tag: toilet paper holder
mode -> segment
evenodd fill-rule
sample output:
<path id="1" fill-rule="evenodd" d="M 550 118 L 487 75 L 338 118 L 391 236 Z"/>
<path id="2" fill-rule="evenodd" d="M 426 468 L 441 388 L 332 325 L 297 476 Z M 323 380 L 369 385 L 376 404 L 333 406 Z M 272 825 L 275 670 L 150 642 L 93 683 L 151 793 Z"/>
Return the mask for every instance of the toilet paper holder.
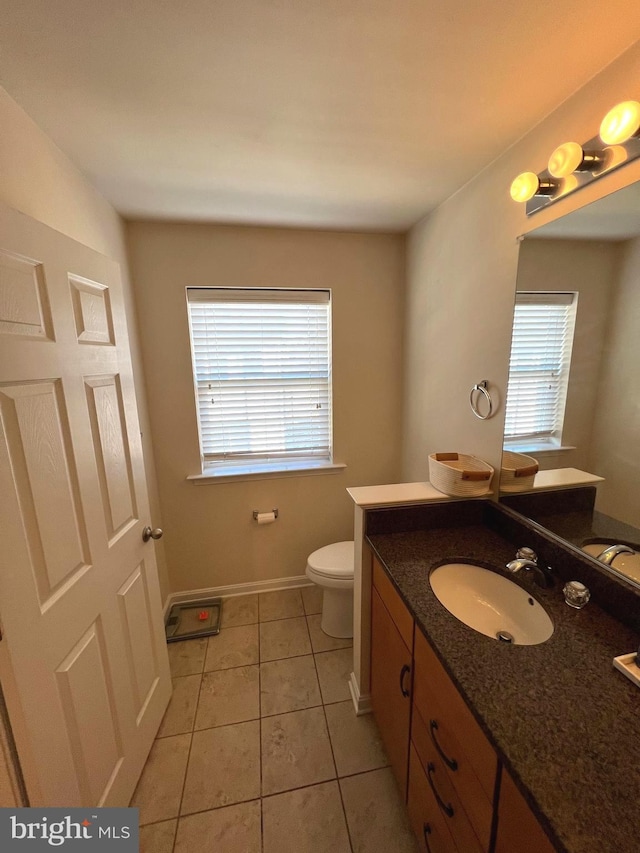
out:
<path id="1" fill-rule="evenodd" d="M 262 511 L 256 510 L 254 510 L 252 514 L 254 520 L 257 520 L 259 514 L 262 514 Z M 271 511 L 274 515 L 275 519 L 277 519 L 279 514 L 278 509 L 274 507 Z"/>

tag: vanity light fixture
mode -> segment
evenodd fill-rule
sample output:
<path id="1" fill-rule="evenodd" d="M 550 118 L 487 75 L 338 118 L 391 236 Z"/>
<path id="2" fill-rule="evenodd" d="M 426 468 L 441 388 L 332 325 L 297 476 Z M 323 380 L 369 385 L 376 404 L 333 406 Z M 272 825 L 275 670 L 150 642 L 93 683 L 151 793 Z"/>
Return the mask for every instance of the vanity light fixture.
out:
<path id="1" fill-rule="evenodd" d="M 635 159 L 640 157 L 640 101 L 630 100 L 619 103 L 608 112 L 602 121 L 599 135 L 581 145 L 573 141 L 567 141 L 556 148 L 550 156 L 547 169 L 539 173 L 523 172 L 511 183 L 510 194 L 514 201 L 526 203 L 526 214 L 529 215 L 590 183 L 605 174 Z"/>
<path id="2" fill-rule="evenodd" d="M 604 153 L 600 151 L 585 151 L 581 145 L 573 141 L 564 143 L 554 150 L 548 162 L 548 170 L 551 175 L 557 178 L 566 178 L 576 171 L 592 171 L 604 163 L 605 159 Z"/>

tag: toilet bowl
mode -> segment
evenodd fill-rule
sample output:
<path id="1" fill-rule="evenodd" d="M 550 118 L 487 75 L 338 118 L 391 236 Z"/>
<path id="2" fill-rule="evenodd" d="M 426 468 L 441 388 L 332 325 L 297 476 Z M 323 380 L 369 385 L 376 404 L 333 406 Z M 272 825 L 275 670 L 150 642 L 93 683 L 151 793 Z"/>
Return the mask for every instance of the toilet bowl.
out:
<path id="1" fill-rule="evenodd" d="M 321 625 L 322 629 L 327 635 L 338 638 L 353 637 L 353 599 L 354 577 L 354 541 L 344 541 L 325 546 L 313 552 L 308 558 L 306 576 L 323 589 L 323 604 Z"/>

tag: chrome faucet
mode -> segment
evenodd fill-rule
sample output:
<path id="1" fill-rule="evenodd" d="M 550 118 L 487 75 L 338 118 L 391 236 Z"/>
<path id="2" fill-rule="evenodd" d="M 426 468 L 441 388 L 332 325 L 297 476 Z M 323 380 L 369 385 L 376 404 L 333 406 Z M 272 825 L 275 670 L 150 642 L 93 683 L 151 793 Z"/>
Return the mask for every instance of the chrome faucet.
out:
<path id="1" fill-rule="evenodd" d="M 531 548 L 523 547 L 517 551 L 515 559 L 506 564 L 506 568 L 512 573 L 516 573 L 522 569 L 532 572 L 534 581 L 539 587 L 547 589 L 553 587 L 553 579 L 550 573 L 550 569 L 543 569 L 538 563 L 538 558 L 535 552 Z"/>
<path id="2" fill-rule="evenodd" d="M 597 557 L 598 560 L 603 563 L 610 566 L 617 555 L 625 553 L 628 554 L 635 554 L 636 552 L 629 546 L 622 544 L 615 544 L 617 545 L 612 545 L 604 549 Z"/>

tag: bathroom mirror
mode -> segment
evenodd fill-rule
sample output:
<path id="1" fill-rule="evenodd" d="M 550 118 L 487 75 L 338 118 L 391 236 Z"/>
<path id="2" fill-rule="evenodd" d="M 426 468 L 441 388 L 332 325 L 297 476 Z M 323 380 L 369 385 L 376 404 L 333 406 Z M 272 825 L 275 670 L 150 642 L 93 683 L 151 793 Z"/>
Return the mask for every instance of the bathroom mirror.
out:
<path id="1" fill-rule="evenodd" d="M 520 295 L 550 293 L 559 302 L 558 293 L 575 294 L 575 327 L 569 322 L 565 337 L 573 339 L 564 411 L 552 439 L 509 438 L 509 421 L 505 433 L 504 449 L 519 451 L 537 459 L 541 470 L 575 468 L 605 478 L 595 490 L 500 495 L 502 501 L 595 558 L 609 545 L 624 544 L 640 551 L 640 183 L 636 183 L 527 234 L 521 245 L 516 287 L 518 303 L 545 301 L 542 297 Z M 622 553 L 613 557 L 610 569 L 640 587 L 640 554 Z M 548 327 L 546 315 L 541 324 Z"/>

